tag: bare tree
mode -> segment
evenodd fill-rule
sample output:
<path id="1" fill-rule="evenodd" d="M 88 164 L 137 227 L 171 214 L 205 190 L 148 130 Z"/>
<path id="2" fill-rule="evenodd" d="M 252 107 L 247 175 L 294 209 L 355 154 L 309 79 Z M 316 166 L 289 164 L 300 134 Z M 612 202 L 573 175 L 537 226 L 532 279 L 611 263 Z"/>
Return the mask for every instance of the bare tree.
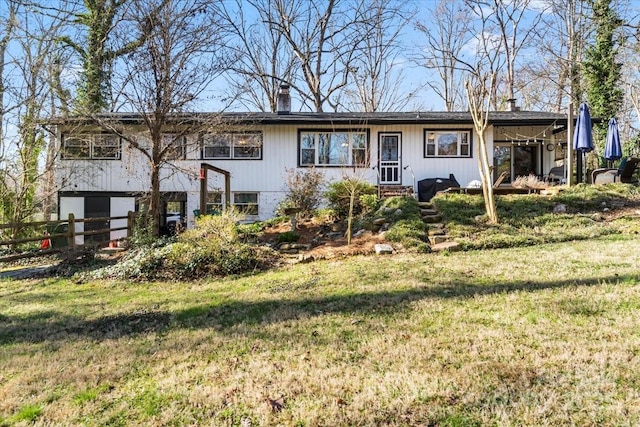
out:
<path id="1" fill-rule="evenodd" d="M 159 218 L 161 210 L 161 196 L 160 192 L 161 170 L 179 170 L 178 161 L 184 157 L 184 138 L 212 125 L 209 120 L 200 120 L 191 113 L 200 98 L 224 68 L 218 55 L 221 39 L 209 0 L 136 0 L 132 5 L 131 13 L 139 16 L 138 24 L 146 28 L 149 24 L 153 29 L 139 49 L 127 55 L 118 68 L 117 81 L 120 85 L 119 90 L 129 108 L 141 115 L 142 131 L 135 136 L 119 122 L 117 117 L 101 115 L 94 116 L 96 122 L 123 138 L 132 149 L 146 159 L 149 170 L 149 203 L 148 212 L 155 234 L 159 232 Z"/>
<path id="2" fill-rule="evenodd" d="M 9 43 L 12 39 L 14 28 L 16 24 L 16 13 L 18 6 L 17 0 L 2 0 L 3 6 L 0 10 L 2 11 L 0 22 L 0 30 L 2 31 L 0 37 L 0 138 L 4 138 L 5 102 L 5 92 L 6 88 L 5 79 L 5 68 L 7 60 L 6 54 Z M 0 145 L 0 162 L 4 157 L 4 145 Z"/>
<path id="3" fill-rule="evenodd" d="M 0 19 L 0 29 L 2 32 L 0 36 L 0 171 L 0 201 L 2 205 L 2 209 L 0 209 L 0 220 L 6 220 L 8 212 L 6 205 L 11 202 L 13 194 L 12 188 L 9 177 L 10 164 L 10 160 L 7 154 L 9 151 L 7 135 L 5 133 L 7 116 L 7 78 L 5 75 L 5 70 L 9 61 L 7 54 L 7 49 L 11 40 L 14 36 L 14 30 L 16 23 L 17 2 L 10 0 L 3 0 L 2 3 Z"/>
<path id="4" fill-rule="evenodd" d="M 504 91 L 504 96 L 507 100 L 511 100 L 515 99 L 516 93 L 516 72 L 517 60 L 521 51 L 531 45 L 531 35 L 537 30 L 545 10 L 538 10 L 532 11 L 531 6 L 534 0 L 513 0 L 509 1 L 501 0 L 491 0 L 493 1 L 479 2 L 480 7 L 488 7 L 492 9 L 493 15 L 501 41 L 504 58 L 505 81 L 506 88 Z"/>
<path id="5" fill-rule="evenodd" d="M 404 86 L 403 64 L 404 60 L 403 54 L 407 47 L 402 43 L 403 30 L 411 20 L 413 14 L 404 3 L 398 1 L 378 0 L 370 0 L 364 9 L 362 20 L 359 24 L 359 30 L 362 35 L 362 43 L 351 63 L 349 70 L 351 80 L 344 90 L 344 98 L 341 103 L 347 111 L 363 111 L 367 112 L 384 111 L 400 111 L 414 97 L 414 93 L 408 93 Z"/>
<path id="6" fill-rule="evenodd" d="M 327 105 L 335 111 L 339 101 L 336 97 L 349 81 L 349 74 L 361 43 L 368 35 L 359 31 L 358 24 L 364 21 L 364 0 L 329 0 L 325 2 L 312 2 L 305 0 L 273 0 L 274 18 L 268 22 L 284 36 L 291 51 L 295 55 L 301 74 L 300 81 L 291 82 L 291 86 L 298 94 L 304 105 L 322 113 Z"/>
<path id="7" fill-rule="evenodd" d="M 11 125 L 12 132 L 2 135 L 2 147 L 12 154 L 4 159 L 0 178 L 1 186 L 0 195 L 2 210 L 0 214 L 6 220 L 18 224 L 32 217 L 43 201 L 38 196 L 46 198 L 52 195 L 37 192 L 39 183 L 46 171 L 51 169 L 51 164 L 44 163 L 48 139 L 40 124 L 49 117 L 52 91 L 50 61 L 56 50 L 56 39 L 60 34 L 62 23 L 61 17 L 45 16 L 33 13 L 31 9 L 17 1 L 12 1 L 10 5 L 12 30 L 9 69 L 3 69 L 2 78 L 7 84 L 2 101 L 3 121 Z M 13 231 L 15 235 L 19 230 L 17 225 Z"/>
<path id="8" fill-rule="evenodd" d="M 471 15 L 462 0 L 455 1 L 445 0 L 440 0 L 433 11 L 433 22 L 416 21 L 416 29 L 426 37 L 426 46 L 414 59 L 421 65 L 429 69 L 435 70 L 439 77 L 439 81 L 429 81 L 427 85 L 443 100 L 445 111 L 461 110 L 464 105 L 463 80 L 459 62 L 465 58 L 465 49 L 468 49 L 473 37 Z"/>
<path id="9" fill-rule="evenodd" d="M 141 45 L 151 30 L 151 18 L 154 12 L 165 2 L 159 2 L 155 9 L 148 12 L 142 23 L 126 19 L 132 16 L 128 11 L 133 2 L 125 0 L 110 0 L 90 1 L 66 0 L 57 3 L 37 2 L 29 3 L 42 13 L 56 15 L 62 12 L 66 13 L 70 34 L 58 37 L 61 44 L 71 48 L 79 55 L 82 65 L 79 84 L 77 88 L 76 110 L 82 114 L 114 109 L 111 98 L 111 78 L 114 60 L 132 52 Z"/>
<path id="10" fill-rule="evenodd" d="M 474 38 L 473 44 L 475 49 L 475 60 L 468 62 L 463 59 L 459 59 L 458 62 L 462 68 L 480 77 L 480 81 L 484 80 L 483 75 L 493 75 L 493 84 L 489 85 L 488 100 L 492 110 L 498 110 L 499 106 L 498 88 L 501 80 L 501 73 L 505 66 L 506 59 L 502 52 L 503 46 L 501 37 L 494 19 L 495 11 L 490 8 L 483 7 L 483 5 L 471 0 L 465 0 L 466 5 L 476 17 L 475 21 Z M 465 90 L 468 80 L 468 78 L 465 82 Z"/>
<path id="11" fill-rule="evenodd" d="M 583 99 L 583 86 L 581 76 L 581 65 L 585 44 L 589 36 L 588 19 L 588 5 L 586 0 L 547 0 L 547 5 L 540 24 L 532 35 L 537 61 L 529 61 L 522 73 L 523 79 L 520 84 L 528 89 L 520 91 L 526 105 L 532 108 L 562 112 L 570 102 L 577 106 Z"/>
<path id="12" fill-rule="evenodd" d="M 237 0 L 233 3 L 220 2 L 218 11 L 220 18 L 224 23 L 226 46 L 230 55 L 229 68 L 225 75 L 234 90 L 231 96 L 250 109 L 256 108 L 261 111 L 276 112 L 278 91 L 281 84 L 289 84 L 293 81 L 295 58 L 286 40 L 275 24 L 277 18 L 269 0 L 253 0 L 249 1 Z"/>

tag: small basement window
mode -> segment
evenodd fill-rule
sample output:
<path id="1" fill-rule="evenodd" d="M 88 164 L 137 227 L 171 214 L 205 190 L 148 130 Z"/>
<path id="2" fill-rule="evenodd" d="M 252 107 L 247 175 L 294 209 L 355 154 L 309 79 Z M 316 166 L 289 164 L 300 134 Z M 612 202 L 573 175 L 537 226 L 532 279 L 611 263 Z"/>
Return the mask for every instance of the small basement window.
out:
<path id="1" fill-rule="evenodd" d="M 233 204 L 238 211 L 246 215 L 255 216 L 259 215 L 258 192 L 237 192 L 233 194 Z"/>

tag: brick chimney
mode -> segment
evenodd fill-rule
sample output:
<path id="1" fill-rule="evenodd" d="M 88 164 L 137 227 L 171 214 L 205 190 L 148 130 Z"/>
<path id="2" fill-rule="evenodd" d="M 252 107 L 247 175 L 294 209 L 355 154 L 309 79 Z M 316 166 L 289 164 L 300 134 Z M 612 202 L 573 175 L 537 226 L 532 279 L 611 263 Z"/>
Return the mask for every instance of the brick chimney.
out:
<path id="1" fill-rule="evenodd" d="M 286 115 L 290 113 L 291 107 L 291 99 L 289 91 L 289 84 L 281 84 L 279 92 L 277 98 L 277 113 L 280 115 Z"/>

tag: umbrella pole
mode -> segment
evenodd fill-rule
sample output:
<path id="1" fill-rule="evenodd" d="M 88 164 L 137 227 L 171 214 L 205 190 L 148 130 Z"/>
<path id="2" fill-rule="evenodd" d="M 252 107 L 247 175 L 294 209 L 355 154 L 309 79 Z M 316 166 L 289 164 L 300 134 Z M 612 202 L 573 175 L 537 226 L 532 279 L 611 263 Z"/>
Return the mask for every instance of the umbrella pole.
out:
<path id="1" fill-rule="evenodd" d="M 572 183 L 573 171 L 573 103 L 569 103 L 567 115 L 567 144 L 566 157 L 564 166 L 566 177 L 566 185 L 570 187 Z"/>
<path id="2" fill-rule="evenodd" d="M 577 183 L 581 183 L 583 178 L 583 170 L 582 172 L 583 167 L 582 166 L 583 154 L 580 150 L 576 150 L 576 177 Z"/>

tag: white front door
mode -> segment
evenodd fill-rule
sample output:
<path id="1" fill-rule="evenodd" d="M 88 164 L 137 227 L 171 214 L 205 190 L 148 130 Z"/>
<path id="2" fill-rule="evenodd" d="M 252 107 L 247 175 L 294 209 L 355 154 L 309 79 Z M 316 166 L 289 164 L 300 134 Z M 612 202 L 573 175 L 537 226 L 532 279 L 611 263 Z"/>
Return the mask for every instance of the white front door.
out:
<path id="1" fill-rule="evenodd" d="M 379 133 L 379 161 L 380 185 L 386 185 L 401 184 L 401 133 Z"/>

